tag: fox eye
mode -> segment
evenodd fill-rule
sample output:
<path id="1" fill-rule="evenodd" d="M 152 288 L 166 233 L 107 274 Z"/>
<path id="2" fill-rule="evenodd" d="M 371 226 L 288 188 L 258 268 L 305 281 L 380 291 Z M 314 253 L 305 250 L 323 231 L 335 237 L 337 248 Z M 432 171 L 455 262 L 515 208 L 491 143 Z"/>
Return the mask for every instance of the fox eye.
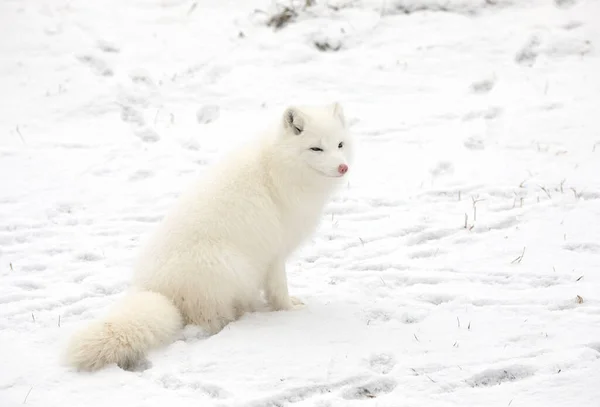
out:
<path id="1" fill-rule="evenodd" d="M 322 148 L 316 147 L 311 147 L 310 150 L 317 152 L 322 152 L 323 150 Z"/>
<path id="2" fill-rule="evenodd" d="M 338 144 L 338 148 L 340 149 L 343 148 L 344 144 L 345 143 L 341 142 Z"/>

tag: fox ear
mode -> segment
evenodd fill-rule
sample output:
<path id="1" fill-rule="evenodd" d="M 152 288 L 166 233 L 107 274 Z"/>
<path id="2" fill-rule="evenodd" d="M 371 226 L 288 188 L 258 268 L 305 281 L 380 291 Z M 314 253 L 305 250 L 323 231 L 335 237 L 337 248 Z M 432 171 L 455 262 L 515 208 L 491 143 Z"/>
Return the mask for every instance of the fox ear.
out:
<path id="1" fill-rule="evenodd" d="M 283 116 L 284 122 L 284 128 L 291 130 L 295 135 L 299 135 L 303 132 L 304 128 L 304 120 L 296 107 L 288 107 L 285 111 Z"/>
<path id="2" fill-rule="evenodd" d="M 332 109 L 334 117 L 336 117 L 341 122 L 344 127 L 346 123 L 346 122 L 343 110 L 341 106 L 338 102 L 336 102 L 332 104 Z"/>

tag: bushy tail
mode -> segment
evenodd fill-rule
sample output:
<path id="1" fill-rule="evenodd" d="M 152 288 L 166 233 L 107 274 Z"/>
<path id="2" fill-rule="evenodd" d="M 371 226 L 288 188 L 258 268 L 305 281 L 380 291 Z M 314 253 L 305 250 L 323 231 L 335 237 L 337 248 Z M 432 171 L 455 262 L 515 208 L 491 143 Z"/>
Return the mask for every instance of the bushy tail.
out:
<path id="1" fill-rule="evenodd" d="M 181 315 L 179 311 L 168 298 L 160 294 L 152 292 L 131 292 L 103 319 L 94 322 L 75 334 L 68 345 L 66 355 L 67 363 L 78 369 L 91 371 L 99 369 L 108 364 L 115 363 L 124 369 L 130 369 L 145 357 L 148 350 L 172 342 L 183 325 Z"/>

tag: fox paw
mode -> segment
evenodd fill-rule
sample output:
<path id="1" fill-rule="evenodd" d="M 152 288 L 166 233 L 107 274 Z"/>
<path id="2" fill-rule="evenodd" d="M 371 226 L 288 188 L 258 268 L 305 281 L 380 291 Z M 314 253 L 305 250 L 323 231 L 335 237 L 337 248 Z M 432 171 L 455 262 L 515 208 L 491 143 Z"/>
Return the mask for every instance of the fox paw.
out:
<path id="1" fill-rule="evenodd" d="M 292 304 L 292 309 L 300 309 L 305 307 L 305 305 L 303 301 L 296 297 L 290 296 L 290 300 Z"/>

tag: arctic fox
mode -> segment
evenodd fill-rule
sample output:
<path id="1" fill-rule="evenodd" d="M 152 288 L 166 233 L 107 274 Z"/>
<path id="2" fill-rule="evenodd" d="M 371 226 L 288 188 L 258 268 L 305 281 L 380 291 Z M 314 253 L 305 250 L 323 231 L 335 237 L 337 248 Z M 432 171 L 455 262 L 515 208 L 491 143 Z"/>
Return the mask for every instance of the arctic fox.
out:
<path id="1" fill-rule="evenodd" d="M 247 312 L 254 311 L 260 304 L 262 290 L 272 310 L 289 310 L 303 306 L 301 300 L 289 296 L 285 266 L 286 259 L 297 246 L 315 230 L 329 197 L 348 171 L 352 156 L 352 141 L 346 125 L 341 106 L 335 103 L 323 106 L 287 107 L 280 121 L 256 141 L 228 156 L 182 196 L 144 248 L 135 267 L 132 288 L 104 319 L 94 322 L 75 334 L 67 347 L 66 358 L 70 365 L 81 370 L 96 370 L 113 363 L 125 369 L 131 369 L 144 359 L 148 350 L 173 342 L 185 324 L 197 324 L 213 335 Z"/>

